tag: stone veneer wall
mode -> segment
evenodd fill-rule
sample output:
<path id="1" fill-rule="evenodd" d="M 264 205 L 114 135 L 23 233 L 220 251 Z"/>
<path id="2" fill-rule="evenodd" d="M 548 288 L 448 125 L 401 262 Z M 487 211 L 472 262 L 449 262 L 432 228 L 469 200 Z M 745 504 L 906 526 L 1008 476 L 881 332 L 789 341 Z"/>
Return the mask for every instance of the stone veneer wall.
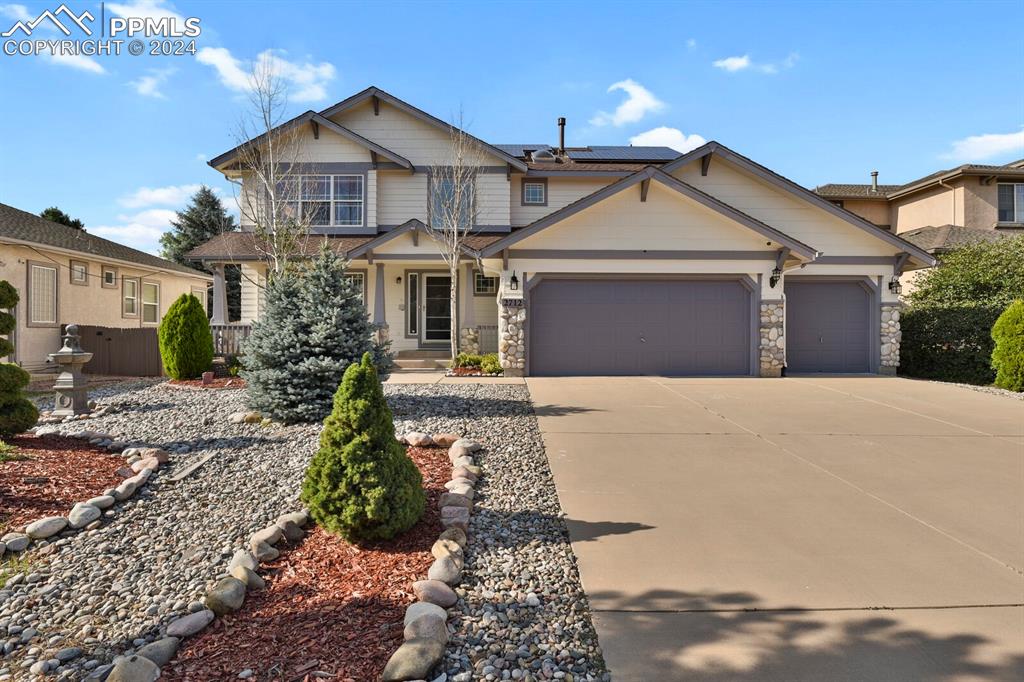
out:
<path id="1" fill-rule="evenodd" d="M 477 327 L 468 327 L 460 329 L 459 348 L 460 352 L 470 354 L 480 354 L 479 331 Z"/>
<path id="2" fill-rule="evenodd" d="M 506 376 L 522 376 L 525 370 L 526 362 L 525 334 L 526 312 L 525 307 L 501 305 L 499 319 L 499 360 Z"/>
<path id="3" fill-rule="evenodd" d="M 785 305 L 783 300 L 776 301 L 762 301 L 760 305 L 760 332 L 759 353 L 760 377 L 780 377 L 785 363 L 785 348 L 784 327 Z"/>
<path id="4" fill-rule="evenodd" d="M 900 347 L 901 343 L 900 310 L 902 303 L 882 303 L 880 312 L 881 316 L 880 335 L 881 349 L 880 374 L 895 375 L 900 364 Z"/>

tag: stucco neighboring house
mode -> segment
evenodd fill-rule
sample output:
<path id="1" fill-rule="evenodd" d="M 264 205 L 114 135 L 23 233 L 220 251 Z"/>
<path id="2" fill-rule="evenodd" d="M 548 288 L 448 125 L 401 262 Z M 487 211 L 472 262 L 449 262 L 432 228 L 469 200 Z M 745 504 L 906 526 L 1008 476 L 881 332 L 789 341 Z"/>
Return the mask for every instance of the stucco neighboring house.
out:
<path id="1" fill-rule="evenodd" d="M 20 301 L 14 313 L 18 324 L 13 335 L 15 355 L 11 360 L 31 371 L 47 369 L 47 355 L 60 349 L 61 326 L 72 323 L 116 328 L 157 326 L 173 301 L 184 293 L 194 293 L 203 300 L 212 278 L 206 274 L 91 234 L 53 222 L 4 204 L 0 204 L 0 278 L 9 281 L 19 291 Z"/>
<path id="2" fill-rule="evenodd" d="M 893 283 L 903 271 L 931 266 L 935 261 L 926 251 L 714 141 L 683 155 L 663 147 L 565 147 L 563 127 L 558 145 L 477 143 L 487 159 L 474 192 L 480 215 L 461 266 L 458 322 L 463 350 L 497 350 L 506 373 L 540 375 L 636 374 L 780 376 L 784 367 L 793 372 L 894 373 L 899 359 L 899 296 Z M 449 336 L 448 274 L 433 241 L 425 234 L 434 188 L 428 168 L 445 160 L 451 133 L 448 124 L 373 86 L 319 112 L 307 112 L 285 125 L 302 125 L 307 159 L 298 169 L 310 175 L 309 210 L 324 217 L 305 247 L 312 254 L 322 241 L 349 259 L 374 321 L 388 326 L 394 348 L 406 354 L 447 347 Z M 267 269 L 251 231 L 243 232 L 223 234 L 196 248 L 190 255 L 218 269 L 214 279 L 214 323 L 225 323 L 225 288 L 220 266 L 233 262 L 242 265 L 242 323 L 259 318 Z M 209 163 L 230 178 L 246 182 L 233 149 Z"/>

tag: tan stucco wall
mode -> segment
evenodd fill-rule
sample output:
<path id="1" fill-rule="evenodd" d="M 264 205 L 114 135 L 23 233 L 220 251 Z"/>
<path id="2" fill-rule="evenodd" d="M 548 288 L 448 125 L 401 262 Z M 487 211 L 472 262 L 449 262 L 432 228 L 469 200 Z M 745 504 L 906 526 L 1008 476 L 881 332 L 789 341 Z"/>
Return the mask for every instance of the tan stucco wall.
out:
<path id="1" fill-rule="evenodd" d="M 879 226 L 889 226 L 891 222 L 890 208 L 886 200 L 851 200 L 843 200 L 843 207 L 861 217 Z"/>
<path id="2" fill-rule="evenodd" d="M 61 345 L 59 327 L 29 327 L 27 323 L 27 269 L 29 261 L 58 267 L 57 282 L 58 324 L 77 324 L 123 328 L 147 326 L 138 318 L 126 318 L 122 316 L 122 277 L 137 277 L 147 282 L 158 282 L 160 286 L 160 319 L 181 294 L 192 292 L 193 288 L 205 291 L 208 279 L 167 272 L 157 272 L 153 269 L 100 260 L 90 257 L 80 257 L 36 247 L 0 244 L 0 278 L 8 281 L 18 289 L 21 300 L 16 311 L 17 325 L 15 340 L 16 349 L 15 360 L 27 369 L 45 368 L 47 355 L 58 350 Z M 88 264 L 88 285 L 71 284 L 69 260 L 82 260 Z M 107 265 L 117 268 L 117 281 L 115 289 L 101 287 L 102 265 Z"/>
<path id="3" fill-rule="evenodd" d="M 996 182 L 985 185 L 981 183 L 982 178 L 974 177 L 969 177 L 964 182 L 963 204 L 964 226 L 981 229 L 992 229 L 997 225 L 998 211 L 998 186 Z"/>
<path id="4" fill-rule="evenodd" d="M 964 191 L 961 180 L 951 184 L 951 188 L 941 186 L 893 200 L 890 206 L 896 232 L 903 232 L 925 226 L 939 226 L 948 224 L 963 225 Z"/>

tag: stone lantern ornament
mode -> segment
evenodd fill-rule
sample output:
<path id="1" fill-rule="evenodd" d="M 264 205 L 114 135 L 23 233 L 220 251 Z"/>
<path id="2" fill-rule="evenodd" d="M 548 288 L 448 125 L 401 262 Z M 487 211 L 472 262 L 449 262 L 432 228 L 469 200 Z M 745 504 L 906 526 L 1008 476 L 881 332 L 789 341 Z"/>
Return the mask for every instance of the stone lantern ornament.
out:
<path id="1" fill-rule="evenodd" d="M 64 344 L 58 352 L 49 354 L 49 359 L 61 366 L 61 372 L 54 386 L 55 394 L 55 407 L 52 413 L 55 416 L 70 416 L 90 413 L 87 394 L 88 379 L 82 374 L 82 366 L 91 360 L 93 353 L 84 351 L 79 344 L 80 337 L 77 324 L 68 324 L 63 336 Z"/>

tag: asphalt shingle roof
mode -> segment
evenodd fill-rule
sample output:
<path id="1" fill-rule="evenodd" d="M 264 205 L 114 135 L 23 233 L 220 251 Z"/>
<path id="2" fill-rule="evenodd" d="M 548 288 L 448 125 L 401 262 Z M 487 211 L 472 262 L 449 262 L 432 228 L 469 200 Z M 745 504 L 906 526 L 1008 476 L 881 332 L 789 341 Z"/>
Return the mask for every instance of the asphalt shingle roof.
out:
<path id="1" fill-rule="evenodd" d="M 197 260 L 258 260 L 264 256 L 265 251 L 261 249 L 253 233 L 249 232 L 229 232 L 217 236 L 192 250 L 188 255 Z M 299 253 L 304 256 L 314 256 L 324 244 L 333 251 L 343 256 L 347 253 L 375 239 L 381 235 L 349 237 L 310 235 L 300 245 Z M 465 243 L 469 248 L 477 250 L 501 238 L 505 234 L 494 234 L 478 233 L 466 236 Z"/>
<path id="2" fill-rule="evenodd" d="M 961 173 L 1009 172 L 1018 176 L 1024 169 L 1024 158 L 1010 163 L 999 165 L 973 164 L 965 164 L 952 168 L 940 170 L 909 182 L 898 185 L 892 184 L 878 185 L 878 191 L 872 191 L 871 184 L 855 184 L 831 183 L 819 186 L 814 191 L 820 196 L 831 199 L 886 199 L 889 195 L 899 193 L 918 185 L 924 185 L 939 178 L 950 174 Z"/>
<path id="3" fill-rule="evenodd" d="M 907 231 L 898 235 L 930 253 L 940 252 L 970 243 L 980 241 L 994 241 L 1004 238 L 1008 234 L 994 230 L 962 227 L 950 224 L 938 226 L 928 226 Z"/>
<path id="4" fill-rule="evenodd" d="M 158 257 L 68 226 L 46 220 L 34 214 L 0 203 L 0 239 L 6 238 L 34 244 L 44 247 L 48 246 L 77 252 L 83 255 L 131 262 L 145 267 L 207 277 L 206 273 Z"/>

